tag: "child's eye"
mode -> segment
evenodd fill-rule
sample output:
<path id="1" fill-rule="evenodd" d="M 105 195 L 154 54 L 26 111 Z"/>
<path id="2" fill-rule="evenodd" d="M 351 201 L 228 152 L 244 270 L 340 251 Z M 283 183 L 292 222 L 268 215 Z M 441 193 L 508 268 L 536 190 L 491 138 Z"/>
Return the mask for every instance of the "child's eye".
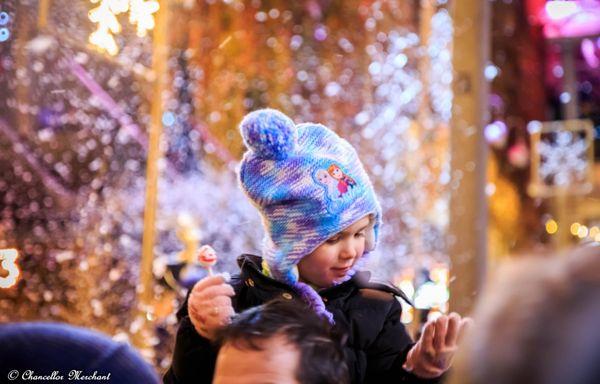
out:
<path id="1" fill-rule="evenodd" d="M 340 238 L 338 237 L 340 236 L 336 236 L 331 238 L 326 241 L 327 244 L 334 244 L 338 242 Z"/>
<path id="2" fill-rule="evenodd" d="M 361 231 L 361 232 L 356 233 L 355 236 L 357 238 L 364 237 L 365 235 L 365 233 Z"/>

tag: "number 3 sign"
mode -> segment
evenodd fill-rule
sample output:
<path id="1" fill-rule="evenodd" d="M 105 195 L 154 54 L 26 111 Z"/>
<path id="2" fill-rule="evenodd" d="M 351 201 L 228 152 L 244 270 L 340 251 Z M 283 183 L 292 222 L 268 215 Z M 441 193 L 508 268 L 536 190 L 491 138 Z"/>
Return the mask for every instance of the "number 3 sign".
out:
<path id="1" fill-rule="evenodd" d="M 0 249 L 0 272 L 3 268 L 3 270 L 8 271 L 8 275 L 4 276 L 5 272 L 0 274 L 0 288 L 9 288 L 15 284 L 20 274 L 20 271 L 16 263 L 16 260 L 18 256 L 17 250 L 13 249 Z"/>

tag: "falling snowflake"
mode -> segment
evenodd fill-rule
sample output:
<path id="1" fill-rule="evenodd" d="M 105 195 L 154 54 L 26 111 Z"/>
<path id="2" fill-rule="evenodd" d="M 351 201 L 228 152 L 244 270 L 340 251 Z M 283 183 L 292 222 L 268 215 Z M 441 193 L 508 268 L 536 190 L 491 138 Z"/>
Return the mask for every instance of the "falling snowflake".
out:
<path id="1" fill-rule="evenodd" d="M 588 163 L 586 153 L 588 145 L 584 137 L 580 137 L 568 131 L 557 132 L 554 140 L 541 141 L 539 144 L 539 152 L 541 159 L 539 170 L 539 175 L 542 180 L 545 180 L 547 185 L 563 186 L 584 180 L 588 167 Z"/>

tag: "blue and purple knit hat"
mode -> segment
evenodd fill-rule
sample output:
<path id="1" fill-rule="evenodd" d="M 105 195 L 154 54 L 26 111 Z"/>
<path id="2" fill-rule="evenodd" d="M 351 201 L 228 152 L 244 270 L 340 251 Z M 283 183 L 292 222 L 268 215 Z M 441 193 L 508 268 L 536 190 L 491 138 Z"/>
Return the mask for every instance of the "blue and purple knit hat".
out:
<path id="1" fill-rule="evenodd" d="M 354 148 L 337 134 L 321 124 L 307 123 L 295 125 L 291 119 L 281 112 L 271 109 L 262 109 L 250 113 L 241 121 L 240 128 L 244 142 L 248 148 L 241 162 L 239 177 L 241 187 L 261 214 L 266 233 L 263 243 L 263 258 L 272 277 L 296 287 L 308 302 L 324 309 L 320 297 L 313 289 L 298 281 L 297 263 L 328 239 L 367 215 L 372 215 L 372 229 L 367 234 L 366 254 L 376 247 L 381 217 L 381 209 L 369 178 L 362 165 Z"/>

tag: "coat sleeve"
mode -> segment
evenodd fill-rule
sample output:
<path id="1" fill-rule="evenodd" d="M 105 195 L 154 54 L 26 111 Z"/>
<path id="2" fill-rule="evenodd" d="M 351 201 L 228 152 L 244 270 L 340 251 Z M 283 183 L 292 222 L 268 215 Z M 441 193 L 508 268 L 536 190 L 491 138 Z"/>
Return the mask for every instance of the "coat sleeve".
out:
<path id="1" fill-rule="evenodd" d="M 187 308 L 187 304 L 191 289 L 188 293 L 184 302 L 177 313 L 177 317 L 179 324 L 176 336 L 175 345 L 171 366 L 163 377 L 164 384 L 185 384 L 190 383 L 197 384 L 212 383 L 218 351 L 218 346 L 214 345 L 211 341 L 198 334 L 190 320 Z M 238 275 L 232 277 L 230 284 L 233 286 L 235 293 L 233 300 L 233 305 L 237 312 L 239 308 L 238 302 L 241 295 L 243 296 L 244 286 Z"/>
<path id="2" fill-rule="evenodd" d="M 367 351 L 367 371 L 364 383 L 440 383 L 442 378 L 430 379 L 422 379 L 408 372 L 402 368 L 407 356 L 408 352 L 414 344 L 405 327 L 400 320 L 402 308 L 399 302 L 394 297 L 388 312 L 383 326 L 380 332 L 374 341 L 369 347 Z"/>
<path id="3" fill-rule="evenodd" d="M 165 384 L 210 383 L 212 382 L 218 350 L 218 348 L 207 339 L 198 334 L 190 320 L 187 310 L 187 297 L 177 314 L 179 324 L 176 336 L 175 347 L 171 366 L 162 378 Z"/>

